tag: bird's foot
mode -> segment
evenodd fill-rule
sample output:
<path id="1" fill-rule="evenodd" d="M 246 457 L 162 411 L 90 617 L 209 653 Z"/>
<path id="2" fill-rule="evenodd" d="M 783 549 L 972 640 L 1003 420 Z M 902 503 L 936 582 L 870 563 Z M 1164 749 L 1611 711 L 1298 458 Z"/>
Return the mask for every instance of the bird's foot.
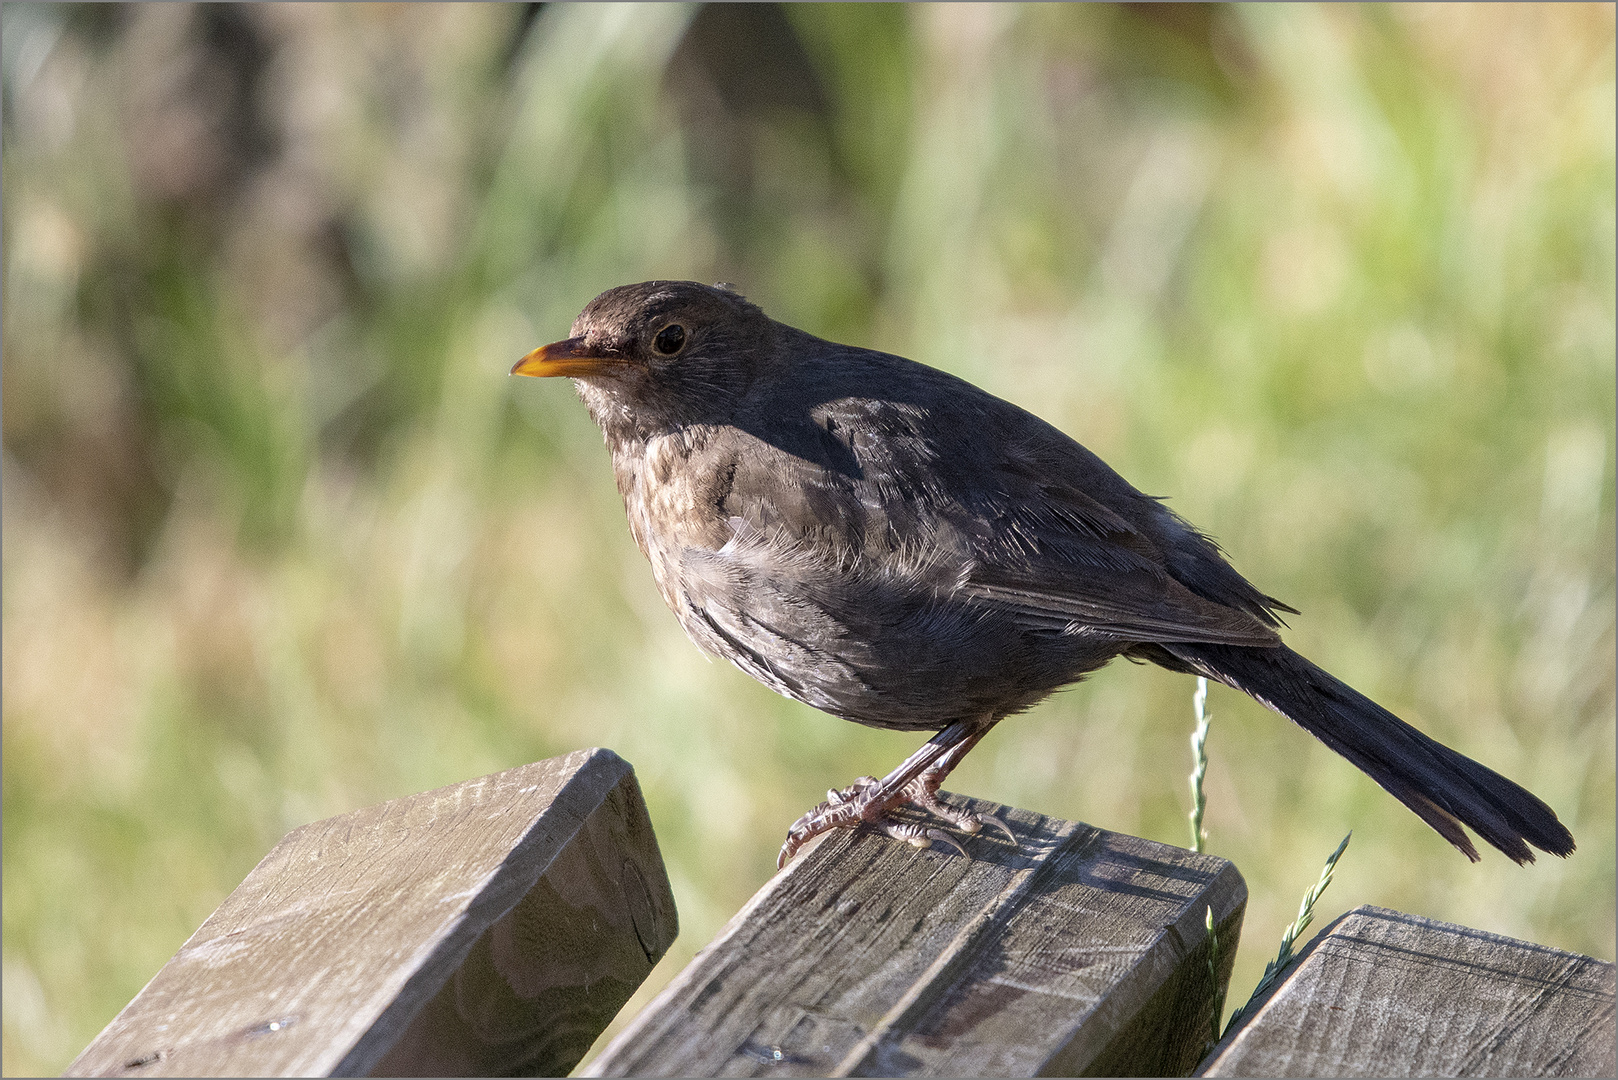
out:
<path id="1" fill-rule="evenodd" d="M 964 856 L 965 849 L 949 832 L 896 818 L 892 812 L 907 803 L 944 820 L 969 836 L 980 832 L 985 824 L 995 826 L 1015 848 L 1016 840 L 1008 826 L 998 817 L 957 809 L 942 802 L 936 795 L 944 775 L 928 770 L 891 792 L 884 792 L 882 783 L 871 776 L 860 777 L 846 789 L 828 791 L 826 800 L 794 822 L 778 857 L 778 868 L 784 867 L 802 846 L 814 837 L 835 828 L 855 828 L 866 824 L 887 835 L 923 849 L 936 842 L 948 845 Z"/>
<path id="2" fill-rule="evenodd" d="M 907 801 L 923 810 L 947 821 L 962 832 L 972 835 L 979 833 L 986 824 L 998 829 L 1013 847 L 1017 846 L 1016 838 L 1006 823 L 996 816 L 963 810 L 952 807 L 938 799 L 937 792 L 946 774 L 930 768 L 901 788 L 902 801 Z"/>

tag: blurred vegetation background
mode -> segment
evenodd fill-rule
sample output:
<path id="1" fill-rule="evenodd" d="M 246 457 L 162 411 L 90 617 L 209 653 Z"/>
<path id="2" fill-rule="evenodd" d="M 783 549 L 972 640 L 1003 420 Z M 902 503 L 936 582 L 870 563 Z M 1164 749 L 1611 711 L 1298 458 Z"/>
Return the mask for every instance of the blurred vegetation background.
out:
<path id="1" fill-rule="evenodd" d="M 585 746 L 611 746 L 636 765 L 675 887 L 683 936 L 630 1010 L 666 981 L 770 875 L 785 828 L 829 787 L 893 766 L 918 740 L 845 723 L 777 697 L 687 643 L 629 537 L 600 437 L 565 383 L 507 379 L 506 369 L 608 286 L 655 277 L 734 281 L 771 314 L 823 336 L 898 352 L 953 371 L 1046 417 L 1216 536 L 1258 587 L 1300 608 L 1289 643 L 1435 736 L 1523 782 L 1555 806 L 1580 841 L 1576 856 L 1520 869 L 1491 851 L 1474 867 L 1363 776 L 1298 729 L 1223 687 L 1211 694 L 1210 851 L 1235 860 L 1252 890 L 1230 1005 L 1241 1004 L 1327 852 L 1355 830 L 1320 919 L 1365 902 L 1614 958 L 1614 6 L 896 6 L 5 5 L 3 30 L 3 780 L 4 1072 L 53 1074 L 94 1037 L 286 830 L 300 823 Z M 951 779 L 954 789 L 1183 846 L 1193 680 L 1122 663 L 999 728 Z"/>

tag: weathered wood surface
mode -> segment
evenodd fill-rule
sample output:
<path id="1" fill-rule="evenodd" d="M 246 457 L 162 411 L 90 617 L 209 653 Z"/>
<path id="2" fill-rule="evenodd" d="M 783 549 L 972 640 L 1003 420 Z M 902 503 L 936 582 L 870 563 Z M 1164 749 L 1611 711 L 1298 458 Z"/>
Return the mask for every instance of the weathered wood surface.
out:
<path id="1" fill-rule="evenodd" d="M 1366 905 L 1350 912 L 1321 932 L 1243 1026 L 1224 1039 L 1198 1073 L 1207 1076 L 1317 1077 L 1321 1076 L 1614 1076 L 1615 1069 L 1614 964 L 1501 936 Z"/>
<path id="2" fill-rule="evenodd" d="M 1186 1075 L 1206 1050 L 1215 993 L 1208 969 L 1205 912 L 1211 904 L 1220 939 L 1220 987 L 1228 978 L 1246 899 L 1246 884 L 1227 861 L 1006 807 L 946 795 L 949 802 L 1002 816 L 1017 834 L 1018 849 L 986 832 L 967 841 L 970 859 L 939 847 L 923 851 L 869 832 L 829 834 L 774 878 L 583 1073 L 587 1075 L 785 1076 L 802 1075 Z"/>
<path id="3" fill-rule="evenodd" d="M 170 961 L 69 1068 L 67 1075 L 480 1075 L 515 1072 L 560 1076 L 572 1068 L 673 941 L 677 927 L 674 901 L 631 766 L 609 750 L 586 750 L 302 826 L 285 836 Z"/>

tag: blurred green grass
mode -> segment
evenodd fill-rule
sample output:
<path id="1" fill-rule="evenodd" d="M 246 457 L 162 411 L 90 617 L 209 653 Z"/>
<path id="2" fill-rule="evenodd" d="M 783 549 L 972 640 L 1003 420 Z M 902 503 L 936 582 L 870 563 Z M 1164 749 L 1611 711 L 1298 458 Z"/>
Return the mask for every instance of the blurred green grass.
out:
<path id="1" fill-rule="evenodd" d="M 855 727 L 777 697 L 686 643 L 627 533 L 600 437 L 565 386 L 506 379 L 516 356 L 562 335 L 583 303 L 608 286 L 657 276 L 734 281 L 775 316 L 825 336 L 900 352 L 958 373 L 1050 419 L 1216 536 L 1255 584 L 1301 608 L 1288 641 L 1429 733 L 1523 782 L 1554 805 L 1580 841 L 1575 857 L 1521 870 L 1492 853 L 1473 867 L 1349 765 L 1251 701 L 1216 686 L 1208 781 L 1210 851 L 1235 860 L 1252 890 L 1229 1006 L 1244 1001 L 1304 890 L 1344 831 L 1356 834 L 1318 919 L 1371 902 L 1597 955 L 1614 957 L 1614 26 L 1611 6 L 1200 7 L 594 6 L 92 7 L 4 6 L 3 643 L 4 1073 L 58 1072 L 129 999 L 288 827 L 589 744 L 611 746 L 636 765 L 676 890 L 683 936 L 631 1009 L 684 963 L 768 876 L 786 825 L 830 787 L 897 762 L 915 737 Z M 1000 728 L 951 778 L 954 789 L 1181 845 L 1193 680 L 1120 664 Z"/>

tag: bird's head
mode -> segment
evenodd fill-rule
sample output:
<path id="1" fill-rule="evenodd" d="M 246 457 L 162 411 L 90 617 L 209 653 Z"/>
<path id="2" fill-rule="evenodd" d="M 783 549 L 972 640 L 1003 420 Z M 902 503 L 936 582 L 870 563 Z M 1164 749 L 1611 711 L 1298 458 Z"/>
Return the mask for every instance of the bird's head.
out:
<path id="1" fill-rule="evenodd" d="M 735 292 L 692 282 L 651 281 L 611 289 L 594 299 L 575 320 L 569 338 L 532 351 L 514 366 L 511 374 L 571 377 L 596 421 L 610 431 L 627 426 L 645 433 L 693 423 L 723 422 L 752 383 L 761 354 L 769 347 L 772 323 L 760 309 Z"/>

